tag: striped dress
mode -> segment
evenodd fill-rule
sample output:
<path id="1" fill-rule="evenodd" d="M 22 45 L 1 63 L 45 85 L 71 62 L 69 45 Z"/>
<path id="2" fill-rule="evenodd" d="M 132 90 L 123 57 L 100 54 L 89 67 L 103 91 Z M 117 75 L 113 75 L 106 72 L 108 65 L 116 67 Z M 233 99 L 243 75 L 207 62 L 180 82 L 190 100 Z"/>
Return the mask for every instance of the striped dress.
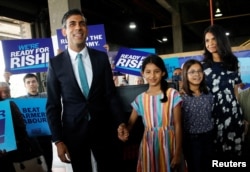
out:
<path id="1" fill-rule="evenodd" d="M 163 103 L 159 100 L 163 97 L 163 94 L 160 94 L 152 96 L 144 92 L 137 96 L 131 104 L 133 108 L 137 111 L 138 115 L 142 116 L 142 119 L 145 127 L 144 132 L 140 146 L 137 167 L 137 172 L 171 172 L 170 163 L 173 156 L 175 152 L 175 140 L 173 120 L 173 110 L 176 105 L 182 101 L 182 100 L 178 91 L 172 88 L 168 88 L 167 93 L 168 101 Z"/>

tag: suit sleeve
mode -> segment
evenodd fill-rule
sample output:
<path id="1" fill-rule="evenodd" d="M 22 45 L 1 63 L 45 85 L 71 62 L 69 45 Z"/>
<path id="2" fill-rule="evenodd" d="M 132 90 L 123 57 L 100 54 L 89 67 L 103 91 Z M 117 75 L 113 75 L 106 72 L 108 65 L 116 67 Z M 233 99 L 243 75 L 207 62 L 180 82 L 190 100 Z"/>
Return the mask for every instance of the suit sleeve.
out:
<path id="1" fill-rule="evenodd" d="M 50 59 L 48 70 L 47 79 L 47 94 L 46 113 L 47 117 L 50 128 L 52 135 L 52 141 L 56 142 L 54 141 L 62 140 L 62 128 L 61 117 L 62 109 L 61 98 L 60 87 L 59 82 L 57 78 L 53 64 L 53 59 Z"/>
<path id="2" fill-rule="evenodd" d="M 109 96 L 107 96 L 109 100 L 108 100 L 110 104 L 110 108 L 113 116 L 113 118 L 115 121 L 115 125 L 118 127 L 121 123 L 125 123 L 126 122 L 125 113 L 122 109 L 123 109 L 120 101 L 118 97 L 116 88 L 113 80 L 113 76 L 111 66 L 107 56 L 106 60 L 107 58 L 105 65 L 106 63 L 106 70 L 107 68 L 105 75 L 106 87 L 106 91 L 108 95 Z"/>

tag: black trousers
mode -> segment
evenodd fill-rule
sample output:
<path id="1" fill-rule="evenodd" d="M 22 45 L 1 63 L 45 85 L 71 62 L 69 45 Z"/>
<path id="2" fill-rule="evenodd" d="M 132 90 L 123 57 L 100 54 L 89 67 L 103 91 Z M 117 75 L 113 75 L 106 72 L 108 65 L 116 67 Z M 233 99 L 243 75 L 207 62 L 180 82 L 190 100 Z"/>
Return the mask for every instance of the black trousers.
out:
<path id="1" fill-rule="evenodd" d="M 188 172 L 210 172 L 211 170 L 212 152 L 213 148 L 212 143 L 212 133 L 210 130 L 209 132 L 198 134 L 184 134 L 183 144 L 184 156 L 187 162 L 188 170 Z"/>
<path id="2" fill-rule="evenodd" d="M 53 148 L 52 143 L 51 136 L 38 136 L 37 139 L 39 143 L 43 153 L 47 166 L 48 170 L 48 172 L 52 172 L 53 156 Z"/>

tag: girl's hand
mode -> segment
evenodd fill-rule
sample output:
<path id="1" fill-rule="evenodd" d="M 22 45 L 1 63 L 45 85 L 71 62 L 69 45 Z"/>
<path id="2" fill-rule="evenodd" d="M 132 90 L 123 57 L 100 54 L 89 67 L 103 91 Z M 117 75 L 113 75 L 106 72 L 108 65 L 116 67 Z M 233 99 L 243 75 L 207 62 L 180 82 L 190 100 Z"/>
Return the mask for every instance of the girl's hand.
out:
<path id="1" fill-rule="evenodd" d="M 126 126 L 127 125 L 123 123 L 121 124 L 120 124 L 117 130 L 118 132 L 118 138 L 122 141 L 124 142 L 127 141 L 129 136 L 129 132 Z"/>
<path id="2" fill-rule="evenodd" d="M 173 159 L 171 161 L 171 165 L 170 163 L 171 168 L 176 170 L 177 169 L 179 168 L 181 161 L 181 155 L 174 155 Z"/>

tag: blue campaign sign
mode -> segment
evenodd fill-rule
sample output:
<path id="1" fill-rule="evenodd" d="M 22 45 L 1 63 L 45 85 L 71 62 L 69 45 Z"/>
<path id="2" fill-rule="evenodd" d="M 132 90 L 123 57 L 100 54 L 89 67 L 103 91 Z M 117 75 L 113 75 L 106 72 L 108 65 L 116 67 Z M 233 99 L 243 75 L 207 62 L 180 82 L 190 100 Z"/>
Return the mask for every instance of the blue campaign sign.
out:
<path id="1" fill-rule="evenodd" d="M 163 58 L 165 65 L 166 65 L 169 76 L 168 78 L 171 79 L 173 74 L 174 69 L 177 68 L 182 68 L 182 66 L 187 60 L 191 59 L 195 59 L 201 61 L 202 57 L 201 55 L 194 55 L 192 56 L 187 56 L 180 58 L 176 56 L 174 57 L 167 58 Z"/>
<path id="2" fill-rule="evenodd" d="M 0 101 L 0 150 L 1 150 L 5 149 L 7 152 L 10 151 L 15 150 L 17 149 L 15 135 L 14 130 L 12 117 L 10 108 L 10 104 L 9 100 L 3 100 L 5 101 Z"/>
<path id="3" fill-rule="evenodd" d="M 244 87 L 248 88 L 250 84 L 250 50 L 242 50 L 244 51 L 240 51 L 232 52 L 235 54 L 239 61 L 240 65 L 240 72 L 242 81 L 246 86 Z M 203 55 L 199 54 L 198 55 L 188 56 L 181 57 L 175 56 L 167 58 L 162 57 L 167 68 L 169 74 L 169 78 L 171 78 L 173 70 L 176 67 L 182 67 L 182 66 L 187 60 L 191 59 L 195 59 L 201 61 L 203 60 Z M 178 58 L 178 62 L 177 60 Z"/>
<path id="4" fill-rule="evenodd" d="M 237 56 L 240 63 L 240 71 L 242 82 L 247 86 L 245 87 L 249 87 L 250 83 L 250 51 L 248 50 L 244 51 L 240 51 L 236 52 L 233 53 Z"/>
<path id="5" fill-rule="evenodd" d="M 62 51 L 63 51 L 67 49 L 68 41 L 67 43 L 67 38 L 63 36 L 62 31 L 62 29 L 57 29 L 56 32 L 57 36 L 58 48 Z"/>
<path id="6" fill-rule="evenodd" d="M 87 46 L 101 51 L 107 52 L 107 51 L 104 47 L 104 46 L 106 43 L 105 29 L 103 24 L 99 24 L 97 25 L 91 25 L 87 26 L 88 30 L 88 35 L 86 41 Z M 62 30 L 61 29 L 57 29 L 56 31 L 57 35 L 58 45 L 59 49 L 62 51 L 66 50 L 67 48 L 68 43 L 66 37 L 62 34 Z"/>
<path id="7" fill-rule="evenodd" d="M 172 77 L 172 76 L 174 69 L 179 67 L 179 59 L 177 58 L 163 58 L 164 63 L 166 67 L 168 74 L 168 79 L 171 79 Z"/>
<path id="8" fill-rule="evenodd" d="M 46 113 L 46 108 L 45 110 L 47 98 L 33 98 L 29 99 L 25 98 L 16 98 L 12 100 L 16 103 L 20 110 L 23 116 L 23 118 L 26 124 L 26 128 L 29 136 L 36 136 L 51 135 L 51 133 L 48 125 Z"/>
<path id="9" fill-rule="evenodd" d="M 137 50 L 121 47 L 123 48 L 120 48 L 115 58 L 115 71 L 118 71 L 122 73 L 130 74 L 134 75 L 141 76 L 141 67 L 143 59 L 144 59 L 149 55 L 153 53 L 151 53 Z"/>
<path id="10" fill-rule="evenodd" d="M 155 48 L 134 48 L 132 49 L 142 51 L 154 54 L 156 54 L 156 52 Z"/>
<path id="11" fill-rule="evenodd" d="M 45 38 L 41 39 L 29 39 L 7 40 L 2 40 L 2 44 L 6 71 L 13 73 L 11 74 L 30 73 L 39 72 L 43 72 L 47 71 L 48 61 L 49 63 L 49 58 L 54 56 L 54 52 L 51 38 Z"/>
<path id="12" fill-rule="evenodd" d="M 200 61 L 202 61 L 203 57 L 202 55 L 195 55 L 191 56 L 187 56 L 180 58 L 179 59 L 179 67 L 181 67 L 187 60 L 194 59 Z"/>

